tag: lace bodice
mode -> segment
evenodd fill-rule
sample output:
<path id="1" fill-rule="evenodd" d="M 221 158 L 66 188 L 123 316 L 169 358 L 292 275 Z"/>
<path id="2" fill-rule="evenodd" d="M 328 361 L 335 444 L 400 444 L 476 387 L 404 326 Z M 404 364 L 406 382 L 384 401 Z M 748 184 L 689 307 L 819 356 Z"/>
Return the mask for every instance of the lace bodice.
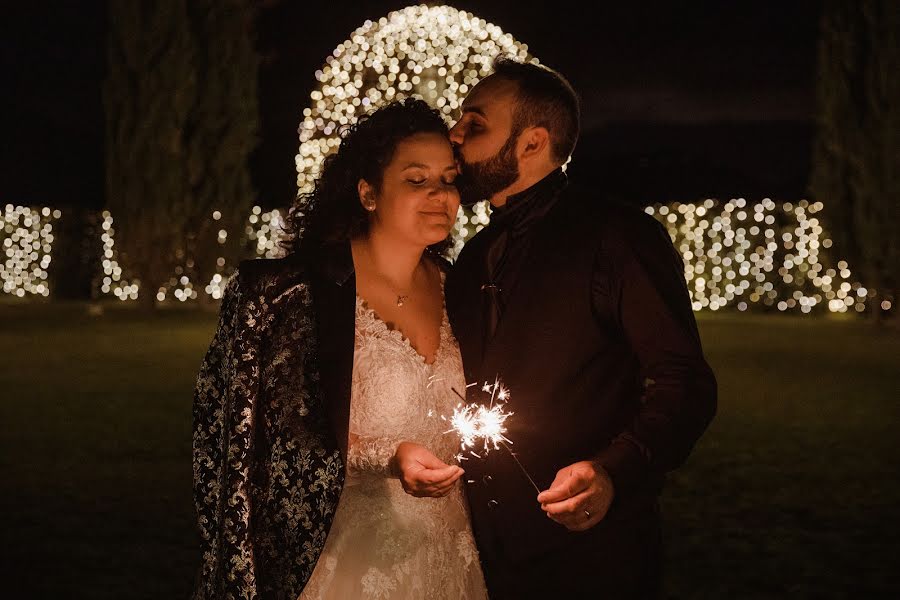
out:
<path id="1" fill-rule="evenodd" d="M 423 445 L 448 464 L 459 449 L 459 439 L 447 433 L 447 422 L 439 417 L 451 414 L 458 400 L 451 387 L 464 393 L 461 359 L 444 312 L 439 345 L 432 364 L 428 364 L 423 356 L 418 354 L 400 330 L 389 328 L 362 299 L 357 298 L 356 326 L 356 342 L 352 384 L 350 422 L 351 442 L 348 459 L 348 475 L 350 479 L 375 473 L 386 475 L 389 461 L 400 441 L 412 441 Z"/>
<path id="2" fill-rule="evenodd" d="M 461 484 L 445 498 L 415 498 L 405 493 L 399 481 L 388 474 L 388 464 L 399 442 L 410 441 L 421 444 L 450 465 L 460 445 L 457 436 L 446 433 L 449 425 L 440 417 L 450 415 L 458 400 L 451 387 L 463 392 L 465 384 L 459 351 L 444 310 L 438 347 L 433 364 L 428 364 L 398 329 L 392 329 L 359 297 L 356 304 L 356 338 L 352 379 L 347 477 L 337 513 L 323 553 L 301 598 L 445 598 L 450 599 L 487 598 Z"/>

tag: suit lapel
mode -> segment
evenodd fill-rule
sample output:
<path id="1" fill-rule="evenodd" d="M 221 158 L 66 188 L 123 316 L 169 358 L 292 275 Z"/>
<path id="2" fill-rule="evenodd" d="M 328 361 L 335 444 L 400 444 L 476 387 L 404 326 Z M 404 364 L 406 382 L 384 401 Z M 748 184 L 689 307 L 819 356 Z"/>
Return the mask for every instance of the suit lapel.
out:
<path id="1" fill-rule="evenodd" d="M 558 213 L 560 203 L 549 214 L 534 226 L 533 239 L 526 253 L 523 267 L 514 284 L 506 293 L 505 309 L 502 313 L 493 337 L 487 341 L 484 349 L 482 365 L 496 364 L 496 351 L 508 351 L 506 338 L 522 327 L 527 326 L 527 312 L 532 306 L 532 292 L 535 286 L 546 274 L 548 261 L 558 249 L 554 214 Z"/>
<path id="2" fill-rule="evenodd" d="M 312 288 L 318 335 L 318 358 L 321 389 L 333 431 L 344 457 L 346 458 L 349 428 L 350 400 L 355 334 L 355 302 L 356 296 L 355 279 L 349 244 L 341 244 L 326 248 L 318 258 Z"/>

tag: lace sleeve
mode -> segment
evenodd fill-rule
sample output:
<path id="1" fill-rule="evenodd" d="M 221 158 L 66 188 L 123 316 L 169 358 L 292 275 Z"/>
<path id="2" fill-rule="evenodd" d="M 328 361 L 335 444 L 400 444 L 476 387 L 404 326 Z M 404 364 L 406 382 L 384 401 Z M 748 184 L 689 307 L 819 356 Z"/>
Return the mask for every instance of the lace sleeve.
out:
<path id="1" fill-rule="evenodd" d="M 398 446 L 404 441 L 410 441 L 405 437 L 391 436 L 368 437 L 352 435 L 349 443 L 347 460 L 348 468 L 351 472 L 381 475 L 387 477 L 395 476 L 392 470 L 392 460 Z"/>

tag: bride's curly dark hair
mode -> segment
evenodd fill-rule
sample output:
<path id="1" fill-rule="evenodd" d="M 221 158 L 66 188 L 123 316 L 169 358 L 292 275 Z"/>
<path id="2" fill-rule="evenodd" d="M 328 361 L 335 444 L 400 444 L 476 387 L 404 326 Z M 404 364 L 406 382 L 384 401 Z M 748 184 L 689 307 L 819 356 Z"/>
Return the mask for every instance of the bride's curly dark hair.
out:
<path id="1" fill-rule="evenodd" d="M 421 100 L 409 98 L 401 101 L 394 101 L 360 118 L 356 123 L 344 129 L 339 148 L 325 159 L 312 191 L 298 195 L 287 216 L 282 245 L 290 255 L 304 249 L 314 249 L 328 243 L 347 241 L 367 232 L 369 224 L 367 213 L 359 201 L 357 187 L 359 180 L 363 179 L 378 191 L 382 185 L 384 170 L 390 162 L 399 143 L 412 135 L 423 133 L 439 133 L 449 139 L 448 128 L 440 113 Z M 448 246 L 449 236 L 446 241 L 428 247 L 432 251 L 442 254 Z"/>

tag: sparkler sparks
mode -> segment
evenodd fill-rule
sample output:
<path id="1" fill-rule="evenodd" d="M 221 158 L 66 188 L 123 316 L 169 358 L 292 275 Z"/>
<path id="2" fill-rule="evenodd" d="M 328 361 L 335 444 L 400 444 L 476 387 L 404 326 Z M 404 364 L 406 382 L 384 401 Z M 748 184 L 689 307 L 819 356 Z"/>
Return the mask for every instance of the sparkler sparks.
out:
<path id="1" fill-rule="evenodd" d="M 504 435 L 506 431 L 505 420 L 514 413 L 504 410 L 506 401 L 509 397 L 508 391 L 497 378 L 493 384 L 485 383 L 481 388 L 483 392 L 492 394 L 488 408 L 478 404 L 466 404 L 466 398 L 454 388 L 450 388 L 463 401 L 455 408 L 450 420 L 452 430 L 460 436 L 462 450 L 467 451 L 476 456 L 480 457 L 473 449 L 481 442 L 485 455 L 492 449 L 498 449 L 502 443 L 513 443 Z"/>
<path id="2" fill-rule="evenodd" d="M 450 388 L 462 401 L 455 409 L 449 420 L 452 428 L 446 433 L 455 432 L 460 436 L 462 452 L 456 457 L 460 460 L 467 460 L 463 453 L 467 452 L 473 456 L 482 458 L 475 450 L 476 445 L 480 444 L 485 455 L 501 447 L 507 450 L 533 487 L 540 493 L 539 488 L 508 445 L 514 443 L 505 436 L 506 431 L 505 420 L 515 413 L 505 410 L 510 391 L 500 383 L 499 378 L 492 384 L 484 384 L 481 388 L 483 392 L 491 394 L 489 405 L 467 404 L 464 396 L 454 388 Z"/>
<path id="3" fill-rule="evenodd" d="M 512 442 L 504 435 L 506 430 L 504 422 L 512 413 L 503 411 L 503 405 L 498 404 L 489 408 L 478 405 L 470 405 L 458 404 L 450 418 L 451 430 L 459 434 L 461 441 L 461 448 L 478 456 L 473 449 L 480 443 L 483 444 L 484 453 L 488 453 L 492 449 L 498 449 L 501 442 Z"/>

